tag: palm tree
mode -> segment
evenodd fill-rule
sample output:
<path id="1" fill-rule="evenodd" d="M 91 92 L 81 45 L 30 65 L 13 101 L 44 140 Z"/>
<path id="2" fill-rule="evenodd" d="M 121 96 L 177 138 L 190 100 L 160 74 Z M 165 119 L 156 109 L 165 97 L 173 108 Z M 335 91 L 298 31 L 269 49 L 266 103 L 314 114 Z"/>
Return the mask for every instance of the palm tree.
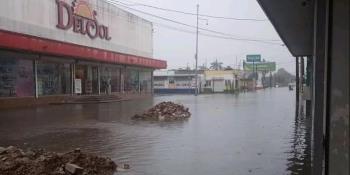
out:
<path id="1" fill-rule="evenodd" d="M 223 66 L 223 63 L 222 62 L 218 62 L 217 58 L 216 61 L 215 61 L 211 63 L 209 64 L 211 64 L 210 69 L 215 70 L 222 70 Z"/>

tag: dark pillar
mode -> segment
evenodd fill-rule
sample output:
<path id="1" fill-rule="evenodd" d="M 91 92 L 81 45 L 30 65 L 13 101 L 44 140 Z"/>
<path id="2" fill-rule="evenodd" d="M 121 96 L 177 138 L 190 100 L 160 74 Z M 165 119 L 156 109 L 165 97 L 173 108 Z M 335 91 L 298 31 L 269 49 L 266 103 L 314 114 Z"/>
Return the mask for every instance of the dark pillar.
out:
<path id="1" fill-rule="evenodd" d="M 36 58 L 33 62 L 34 68 L 34 74 L 35 88 L 35 98 L 37 99 L 39 98 L 38 85 L 38 79 L 37 75 L 38 77 L 37 62 L 38 62 Z"/>
<path id="2" fill-rule="evenodd" d="M 308 92 L 307 91 L 308 95 L 308 99 L 306 101 L 306 116 L 309 117 L 310 117 L 312 113 L 311 114 L 312 109 L 311 111 L 312 104 L 311 100 L 312 96 L 311 97 L 312 91 L 312 57 L 307 57 L 306 75 L 305 85 L 306 85 L 308 89 L 307 88 Z"/>
<path id="3" fill-rule="evenodd" d="M 140 78 L 141 70 L 139 69 L 137 69 L 138 83 L 138 93 L 141 94 L 141 83 Z"/>
<path id="4" fill-rule="evenodd" d="M 328 20 L 326 15 L 327 13 L 327 0 L 316 0 L 315 3 L 315 16 L 314 20 L 315 24 L 314 29 L 314 41 L 313 74 L 312 115 L 312 121 L 313 125 L 312 130 L 312 148 L 311 152 L 312 166 L 312 175 L 322 175 L 324 171 L 323 165 L 325 156 L 324 144 L 325 124 L 324 125 L 325 117 L 325 108 L 326 110 L 325 102 L 326 98 L 325 96 L 326 76 L 327 72 L 326 65 L 326 61 L 327 55 L 326 50 L 327 42 L 326 43 L 327 30 L 326 32 Z"/>
<path id="5" fill-rule="evenodd" d="M 299 104 L 300 96 L 300 83 L 299 79 L 300 81 L 299 77 L 300 79 L 299 72 L 300 74 L 299 67 L 299 57 L 296 57 L 296 75 L 295 79 L 296 87 L 295 86 L 296 90 L 296 94 L 295 92 L 296 98 L 296 117 L 300 116 L 299 115 L 299 106 L 300 102 Z"/>
<path id="6" fill-rule="evenodd" d="M 304 80 L 305 72 L 304 57 L 300 57 L 300 81 L 299 79 L 300 87 L 300 95 L 302 98 L 300 102 L 300 110 L 301 108 L 300 113 L 303 114 L 304 114 L 305 101 L 304 96 L 305 98 L 304 93 Z"/>
<path id="7" fill-rule="evenodd" d="M 154 94 L 154 70 L 152 70 L 151 75 L 151 92 L 153 96 Z"/>
<path id="8" fill-rule="evenodd" d="M 97 69 L 98 79 L 98 94 L 101 95 L 101 65 L 98 65 Z"/>
<path id="9" fill-rule="evenodd" d="M 301 92 L 303 92 L 303 86 L 305 82 L 305 68 L 304 61 L 304 57 L 301 57 L 300 60 L 300 80 Z"/>
<path id="10" fill-rule="evenodd" d="M 120 80 L 121 84 L 120 82 L 121 89 L 121 93 L 124 94 L 125 94 L 125 80 L 126 82 L 125 78 L 126 70 L 126 66 L 123 66 L 121 69 Z"/>

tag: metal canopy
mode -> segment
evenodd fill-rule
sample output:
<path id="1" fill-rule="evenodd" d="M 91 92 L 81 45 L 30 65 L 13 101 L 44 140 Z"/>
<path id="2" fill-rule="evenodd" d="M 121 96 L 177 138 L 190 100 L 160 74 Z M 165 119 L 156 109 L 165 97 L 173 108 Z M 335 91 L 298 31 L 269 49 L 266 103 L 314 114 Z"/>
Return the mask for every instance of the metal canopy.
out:
<path id="1" fill-rule="evenodd" d="M 295 56 L 308 56 L 312 55 L 313 51 L 313 37 L 314 0 L 257 0 L 264 11 L 274 26 L 276 30 L 294 57 Z"/>

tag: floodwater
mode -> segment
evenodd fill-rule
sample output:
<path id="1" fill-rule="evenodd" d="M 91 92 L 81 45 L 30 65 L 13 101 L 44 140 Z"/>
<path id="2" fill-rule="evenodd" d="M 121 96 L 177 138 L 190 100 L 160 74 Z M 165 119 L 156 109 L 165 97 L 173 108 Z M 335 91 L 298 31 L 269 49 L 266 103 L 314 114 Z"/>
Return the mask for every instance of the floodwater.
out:
<path id="1" fill-rule="evenodd" d="M 309 124 L 307 117 L 295 117 L 295 93 L 285 88 L 276 88 L 249 93 L 242 93 L 238 95 L 227 95 L 223 94 L 201 95 L 197 97 L 189 95 L 160 96 L 150 99 L 104 104 L 62 105 L 0 111 L 0 145 L 4 146 L 13 145 L 23 148 L 44 148 L 50 151 L 66 152 L 75 148 L 80 148 L 88 152 L 110 157 L 118 163 L 127 163 L 131 165 L 131 170 L 122 174 L 134 175 L 227 175 L 231 174 L 238 175 L 254 174 L 259 175 L 308 174 L 310 164 L 309 157 Z M 134 114 L 142 111 L 160 101 L 174 101 L 183 104 L 188 107 L 193 115 L 189 120 L 180 122 L 162 122 L 134 121 L 130 119 Z"/>

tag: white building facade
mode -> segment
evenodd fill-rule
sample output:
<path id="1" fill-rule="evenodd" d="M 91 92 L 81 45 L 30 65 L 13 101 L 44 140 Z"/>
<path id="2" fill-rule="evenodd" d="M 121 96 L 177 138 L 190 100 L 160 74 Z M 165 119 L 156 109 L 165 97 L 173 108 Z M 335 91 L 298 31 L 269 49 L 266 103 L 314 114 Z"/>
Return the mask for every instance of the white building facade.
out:
<path id="1" fill-rule="evenodd" d="M 153 59 L 153 27 L 152 23 L 117 7 L 103 0 L 5 0 L 0 2 L 0 101 L 4 98 L 5 102 L 10 98 L 23 98 L 36 100 L 43 97 L 53 96 L 82 95 L 102 95 L 107 94 L 152 92 L 152 76 L 153 70 L 166 68 L 166 61 Z"/>
<path id="2" fill-rule="evenodd" d="M 237 70 L 208 70 L 204 72 L 204 76 L 205 82 L 203 87 L 202 88 L 204 92 L 222 93 L 225 92 L 233 92 L 239 89 L 239 71 Z"/>

